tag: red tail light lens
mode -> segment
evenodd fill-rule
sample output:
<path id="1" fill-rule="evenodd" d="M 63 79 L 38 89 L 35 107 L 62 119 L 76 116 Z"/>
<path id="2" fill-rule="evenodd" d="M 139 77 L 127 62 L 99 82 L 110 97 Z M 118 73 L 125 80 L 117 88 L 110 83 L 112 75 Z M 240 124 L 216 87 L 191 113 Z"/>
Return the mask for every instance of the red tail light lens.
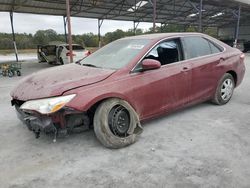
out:
<path id="1" fill-rule="evenodd" d="M 243 63 L 244 63 L 245 58 L 245 54 L 243 52 L 240 56 L 240 62 Z"/>
<path id="2" fill-rule="evenodd" d="M 88 56 L 92 53 L 88 50 L 89 51 L 85 52 L 85 55 Z"/>
<path id="3" fill-rule="evenodd" d="M 243 52 L 240 56 L 241 59 L 245 59 L 245 54 Z"/>

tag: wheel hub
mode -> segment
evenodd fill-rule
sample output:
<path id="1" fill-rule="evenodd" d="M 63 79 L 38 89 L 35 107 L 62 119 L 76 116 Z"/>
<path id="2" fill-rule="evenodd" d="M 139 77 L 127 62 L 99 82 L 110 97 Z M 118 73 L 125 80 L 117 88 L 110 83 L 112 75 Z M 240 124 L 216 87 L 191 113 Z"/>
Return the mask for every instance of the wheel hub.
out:
<path id="1" fill-rule="evenodd" d="M 227 100 L 230 99 L 231 95 L 232 97 L 233 89 L 234 85 L 233 87 L 233 81 L 231 79 L 227 79 L 223 82 L 221 90 L 221 96 L 223 100 Z"/>
<path id="2" fill-rule="evenodd" d="M 114 135 L 121 137 L 126 137 L 127 135 L 127 131 L 129 130 L 130 122 L 130 118 L 128 110 L 123 107 L 124 106 L 118 105 L 114 107 L 113 107 L 110 112 L 109 115 L 109 126 Z"/>

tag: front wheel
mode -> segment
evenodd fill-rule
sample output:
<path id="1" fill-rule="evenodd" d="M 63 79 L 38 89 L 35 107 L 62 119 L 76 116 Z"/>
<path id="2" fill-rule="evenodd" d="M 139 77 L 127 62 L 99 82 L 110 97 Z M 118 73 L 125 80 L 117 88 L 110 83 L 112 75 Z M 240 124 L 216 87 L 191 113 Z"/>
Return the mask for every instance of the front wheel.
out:
<path id="1" fill-rule="evenodd" d="M 138 136 L 142 131 L 142 127 L 141 127 L 138 115 L 135 111 L 126 101 L 119 99 L 113 98 L 115 99 L 109 99 L 100 104 L 95 113 L 94 118 L 94 129 L 97 139 L 105 146 L 109 148 L 121 148 L 129 145 L 135 142 Z"/>
<path id="2" fill-rule="evenodd" d="M 223 76 L 219 82 L 219 83 L 217 87 L 215 95 L 212 101 L 216 104 L 221 105 L 226 104 L 231 98 L 232 97 L 235 85 L 235 83 L 234 79 L 232 75 L 228 73 L 227 73 L 223 75 Z"/>

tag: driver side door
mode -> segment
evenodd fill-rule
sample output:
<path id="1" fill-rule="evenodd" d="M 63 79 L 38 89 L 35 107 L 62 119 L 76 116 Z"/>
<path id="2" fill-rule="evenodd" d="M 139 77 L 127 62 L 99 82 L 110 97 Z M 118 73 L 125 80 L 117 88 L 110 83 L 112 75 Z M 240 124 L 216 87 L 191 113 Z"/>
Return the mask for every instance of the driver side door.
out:
<path id="1" fill-rule="evenodd" d="M 135 72 L 131 74 L 132 79 L 134 84 L 136 84 L 133 91 L 137 107 L 139 110 L 140 119 L 147 119 L 152 117 L 156 115 L 171 111 L 184 105 L 189 102 L 189 98 L 191 78 L 191 68 L 190 64 L 183 61 L 183 55 L 181 42 L 179 38 L 171 39 L 162 42 L 157 45 L 146 55 L 144 59 L 152 59 L 160 61 L 161 65 L 161 68 L 152 70 L 142 71 L 141 63 L 136 67 Z"/>

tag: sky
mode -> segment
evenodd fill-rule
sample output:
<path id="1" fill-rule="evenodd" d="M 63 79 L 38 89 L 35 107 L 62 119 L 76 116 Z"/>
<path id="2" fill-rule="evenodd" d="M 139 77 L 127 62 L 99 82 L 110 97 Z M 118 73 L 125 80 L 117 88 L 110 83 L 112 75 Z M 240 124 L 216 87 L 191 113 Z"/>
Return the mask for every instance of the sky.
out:
<path id="1" fill-rule="evenodd" d="M 38 15 L 32 14 L 14 13 L 14 27 L 16 33 L 30 33 L 34 34 L 38 30 L 52 29 L 61 34 L 64 33 L 63 20 L 63 16 L 58 16 Z M 92 32 L 92 33 L 97 34 L 98 30 L 98 23 L 97 19 L 93 19 L 81 18 L 71 17 L 72 27 L 72 34 L 80 34 Z M 124 21 L 104 20 L 101 29 L 101 35 L 104 35 L 105 33 L 114 31 L 117 29 L 121 29 L 125 31 L 133 28 L 133 22 L 129 21 Z M 11 27 L 9 13 L 5 12 L 0 12 L 0 32 L 11 33 Z M 144 30 L 148 29 L 148 28 L 152 27 L 152 23 L 140 23 L 138 27 Z"/>

